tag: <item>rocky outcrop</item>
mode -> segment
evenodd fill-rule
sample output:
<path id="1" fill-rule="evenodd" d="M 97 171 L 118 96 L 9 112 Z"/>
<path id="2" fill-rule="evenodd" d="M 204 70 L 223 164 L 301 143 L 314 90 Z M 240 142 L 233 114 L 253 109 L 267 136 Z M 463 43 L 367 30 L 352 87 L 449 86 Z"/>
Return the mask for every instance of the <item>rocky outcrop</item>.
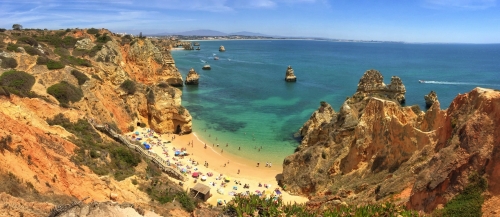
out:
<path id="1" fill-rule="evenodd" d="M 188 111 L 181 105 L 181 97 L 182 93 L 178 88 L 166 87 L 159 85 L 158 86 L 147 88 L 147 107 L 148 121 L 152 129 L 159 133 L 166 133 L 187 134 L 192 132 L 192 118 Z"/>
<path id="2" fill-rule="evenodd" d="M 290 82 L 296 82 L 296 76 L 294 75 L 294 71 L 291 66 L 288 66 L 287 71 L 286 69 L 285 81 Z"/>
<path id="3" fill-rule="evenodd" d="M 320 103 L 320 107 L 313 113 L 309 119 L 299 130 L 299 134 L 302 138 L 302 142 L 306 147 L 308 143 L 309 144 L 314 144 L 320 140 L 325 140 L 325 135 L 322 131 L 322 127 L 325 124 L 330 123 L 332 118 L 335 118 L 336 113 L 332 107 L 324 101 Z"/>
<path id="4" fill-rule="evenodd" d="M 165 82 L 172 86 L 183 86 L 183 81 L 182 76 L 173 63 L 172 65 L 173 60 L 168 55 L 164 55 L 149 39 L 136 39 L 131 44 L 128 50 L 124 49 L 123 51 L 126 61 L 129 66 L 128 72 L 131 77 L 140 82 L 146 84 L 157 84 L 161 82 Z"/>
<path id="5" fill-rule="evenodd" d="M 431 92 L 429 94 L 425 95 L 424 96 L 425 101 L 427 109 L 428 108 L 430 108 L 437 100 L 438 102 L 438 98 L 436 92 L 435 92 L 431 90 Z"/>
<path id="6" fill-rule="evenodd" d="M 219 48 L 220 53 L 221 52 L 225 52 L 226 51 L 224 46 L 221 45 Z"/>
<path id="7" fill-rule="evenodd" d="M 283 165 L 283 184 L 286 190 L 296 194 L 309 195 L 336 195 L 349 204 L 372 203 L 384 201 L 390 198 L 398 203 L 406 203 L 409 208 L 430 212 L 440 204 L 444 204 L 462 191 L 469 182 L 469 177 L 475 173 L 487 179 L 489 195 L 500 195 L 499 173 L 500 161 L 496 160 L 499 156 L 500 132 L 500 91 L 478 88 L 467 94 L 459 95 L 445 111 L 440 110 L 438 100 L 425 113 L 414 107 L 403 107 L 392 97 L 377 95 L 386 92 L 398 96 L 403 88 L 397 78 L 389 87 L 384 87 L 381 74 L 371 71 L 363 76 L 355 96 L 347 99 L 337 114 L 332 110 L 315 111 L 299 132 L 303 139 L 295 153 L 285 158 Z M 390 87 L 397 91 L 388 91 Z"/>
<path id="8" fill-rule="evenodd" d="M 186 77 L 185 84 L 188 85 L 198 85 L 199 79 L 199 74 L 192 68 L 191 68 Z"/>
<path id="9" fill-rule="evenodd" d="M 76 50 L 77 49 L 81 49 L 88 50 L 92 49 L 95 45 L 90 38 L 83 38 L 85 39 L 78 40 L 75 45 Z"/>
<path id="10" fill-rule="evenodd" d="M 381 73 L 376 70 L 372 69 L 365 72 L 358 84 L 357 92 L 355 93 L 353 97 L 362 99 L 366 97 L 373 96 L 397 101 L 402 105 L 405 101 L 405 96 L 406 90 L 400 78 L 396 76 L 392 76 L 390 85 L 386 85 L 383 81 L 383 77 Z"/>

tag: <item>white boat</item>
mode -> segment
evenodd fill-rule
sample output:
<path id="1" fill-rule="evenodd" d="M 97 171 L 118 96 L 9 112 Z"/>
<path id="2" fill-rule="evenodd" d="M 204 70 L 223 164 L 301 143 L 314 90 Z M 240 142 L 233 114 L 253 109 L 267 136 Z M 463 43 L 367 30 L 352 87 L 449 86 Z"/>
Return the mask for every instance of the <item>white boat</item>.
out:
<path id="1" fill-rule="evenodd" d="M 210 65 L 207 64 L 203 66 L 202 69 L 205 70 L 210 70 L 211 69 Z"/>
<path id="2" fill-rule="evenodd" d="M 214 59 L 215 60 L 219 60 L 219 57 L 215 56 Z"/>
<path id="3" fill-rule="evenodd" d="M 423 80 L 419 80 L 419 83 L 425 83 L 425 81 Z"/>

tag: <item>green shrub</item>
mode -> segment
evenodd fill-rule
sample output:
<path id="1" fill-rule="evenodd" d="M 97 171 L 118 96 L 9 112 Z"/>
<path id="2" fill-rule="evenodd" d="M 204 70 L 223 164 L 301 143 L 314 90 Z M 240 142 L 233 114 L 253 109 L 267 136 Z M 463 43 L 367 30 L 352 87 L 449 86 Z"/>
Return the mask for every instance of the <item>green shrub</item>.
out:
<path id="1" fill-rule="evenodd" d="M 185 109 L 182 105 L 178 107 L 178 114 L 183 115 L 185 111 Z"/>
<path id="2" fill-rule="evenodd" d="M 40 65 L 46 65 L 48 63 L 49 59 L 47 57 L 43 56 L 39 56 L 37 59 L 37 64 Z"/>
<path id="3" fill-rule="evenodd" d="M 38 55 L 40 56 L 44 54 L 39 50 L 33 47 L 29 46 L 24 46 L 23 48 L 25 49 L 26 53 L 27 53 L 32 56 Z"/>
<path id="4" fill-rule="evenodd" d="M 177 193 L 176 197 L 181 204 L 184 209 L 189 212 L 193 212 L 196 207 L 197 203 L 196 202 L 193 198 L 191 198 L 187 192 L 182 191 L 182 192 Z"/>
<path id="5" fill-rule="evenodd" d="M 99 36 L 97 37 L 96 40 L 97 43 L 106 43 L 107 41 L 111 41 L 111 39 L 108 35 L 107 37 L 107 33 L 103 34 L 105 35 Z"/>
<path id="6" fill-rule="evenodd" d="M 488 184 L 486 179 L 480 176 L 476 172 L 469 177 L 469 183 L 465 189 L 460 194 L 456 196 L 446 204 L 443 210 L 438 211 L 440 216 L 461 216 L 467 212 L 467 216 L 482 216 L 481 208 L 484 201 L 482 194 L 487 188 Z"/>
<path id="7" fill-rule="evenodd" d="M 14 89 L 21 92 L 27 92 L 31 91 L 31 89 L 35 82 L 35 78 L 31 75 L 23 71 L 18 71 L 12 70 L 10 71 L 4 72 L 0 77 L 0 86 L 3 86 Z"/>
<path id="8" fill-rule="evenodd" d="M 21 43 L 27 44 L 34 47 L 38 46 L 39 44 L 36 40 L 36 39 L 29 37 L 25 37 L 27 36 L 19 38 L 17 42 L 18 44 Z"/>
<path id="9" fill-rule="evenodd" d="M 60 83 L 55 84 L 51 86 L 47 89 L 47 93 L 48 93 L 53 96 L 62 104 L 69 104 L 69 102 L 75 102 L 80 101 L 83 96 L 83 94 L 82 90 L 70 84 L 65 81 L 61 81 Z"/>
<path id="10" fill-rule="evenodd" d="M 87 30 L 87 33 L 90 34 L 98 34 L 99 32 L 99 30 L 94 28 L 91 28 Z"/>
<path id="11" fill-rule="evenodd" d="M 68 51 L 67 49 L 62 47 L 59 47 L 54 49 L 54 53 L 60 56 L 61 57 L 65 57 L 70 55 L 69 49 Z"/>
<path id="12" fill-rule="evenodd" d="M 78 80 L 78 84 L 80 85 L 84 84 L 87 80 L 90 80 L 85 74 L 79 71 L 74 69 L 74 70 L 71 71 L 71 74 Z"/>
<path id="13" fill-rule="evenodd" d="M 127 92 L 127 94 L 132 95 L 136 92 L 136 86 L 135 82 L 132 81 L 127 79 L 127 80 L 124 81 L 120 86 L 123 90 Z"/>
<path id="14" fill-rule="evenodd" d="M 47 64 L 46 64 L 48 69 L 51 70 L 64 68 L 66 66 L 61 62 L 53 60 L 48 60 Z"/>
<path id="15" fill-rule="evenodd" d="M 16 52 L 18 47 L 19 47 L 21 46 L 12 43 L 8 43 L 7 46 L 7 50 L 12 52 Z"/>
<path id="16" fill-rule="evenodd" d="M 6 69 L 10 68 L 14 69 L 15 68 L 18 66 L 17 60 L 11 57 L 6 57 L 0 56 L 1 61 L 2 59 L 1 67 L 4 68 L 8 68 Z"/>

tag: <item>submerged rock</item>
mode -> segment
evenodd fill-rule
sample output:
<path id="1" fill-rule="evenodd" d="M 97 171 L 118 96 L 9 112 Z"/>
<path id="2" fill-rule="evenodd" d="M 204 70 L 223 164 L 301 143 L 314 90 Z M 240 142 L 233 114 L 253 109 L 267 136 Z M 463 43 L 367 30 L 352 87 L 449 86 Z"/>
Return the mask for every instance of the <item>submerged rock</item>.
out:
<path id="1" fill-rule="evenodd" d="M 199 79 L 199 74 L 192 68 L 191 68 L 186 77 L 185 84 L 188 85 L 198 85 Z"/>
<path id="2" fill-rule="evenodd" d="M 285 81 L 290 82 L 296 82 L 296 76 L 294 75 L 294 71 L 291 66 L 288 66 L 286 73 L 285 80 Z"/>

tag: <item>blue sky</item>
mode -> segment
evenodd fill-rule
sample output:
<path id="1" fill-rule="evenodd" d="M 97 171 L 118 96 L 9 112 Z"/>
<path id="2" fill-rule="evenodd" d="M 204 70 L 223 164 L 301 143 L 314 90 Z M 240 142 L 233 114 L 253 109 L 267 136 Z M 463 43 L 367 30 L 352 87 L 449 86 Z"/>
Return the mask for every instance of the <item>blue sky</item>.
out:
<path id="1" fill-rule="evenodd" d="M 322 0 L 150 0 L 105 0 L 101 1 L 65 0 L 33 1 L 25 0 L 0 0 L 0 28 L 10 29 L 15 22 L 27 28 L 46 28 L 50 29 L 71 28 L 106 28 L 115 32 L 142 33 L 178 32 L 202 29 L 210 29 L 228 33 L 242 31 L 256 32 L 270 35 L 316 37 L 322 37 L 336 39 L 373 40 L 416 42 L 473 43 L 500 43 L 500 10 L 496 0 L 343 0 L 336 1 Z"/>

